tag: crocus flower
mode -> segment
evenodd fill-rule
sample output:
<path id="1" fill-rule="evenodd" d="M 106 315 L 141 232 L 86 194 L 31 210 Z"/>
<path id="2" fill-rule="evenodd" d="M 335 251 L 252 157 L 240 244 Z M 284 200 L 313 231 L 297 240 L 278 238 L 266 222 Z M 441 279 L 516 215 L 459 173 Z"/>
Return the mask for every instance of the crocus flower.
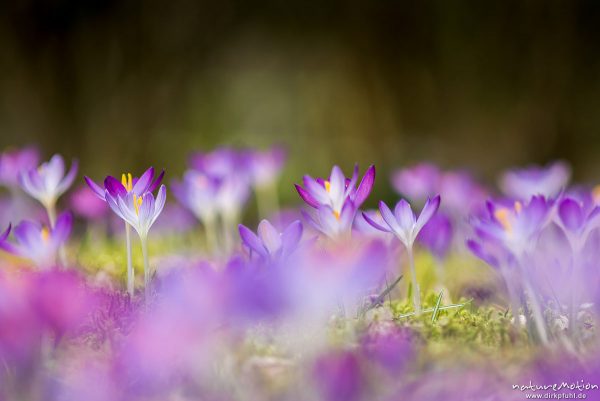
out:
<path id="1" fill-rule="evenodd" d="M 53 220 L 50 210 L 54 209 L 57 200 L 72 184 L 78 171 L 78 164 L 76 160 L 73 161 L 70 170 L 65 174 L 65 164 L 62 156 L 57 154 L 52 157 L 49 162 L 44 163 L 38 167 L 23 171 L 19 175 L 19 181 L 24 191 L 44 205 L 45 208 L 49 211 L 50 219 Z"/>
<path id="2" fill-rule="evenodd" d="M 600 207 L 592 204 L 585 204 L 569 197 L 562 198 L 558 205 L 558 211 L 557 215 L 560 226 L 564 229 L 568 236 L 575 236 L 580 237 L 579 242 L 581 242 L 580 246 L 582 246 L 590 231 L 598 227 L 600 223 Z"/>
<path id="3" fill-rule="evenodd" d="M 544 167 L 538 166 L 532 166 L 518 170 L 510 170 L 503 174 L 500 180 L 500 187 L 504 193 L 508 196 L 518 200 L 527 200 L 536 195 L 541 195 L 547 198 L 552 198 L 559 194 L 566 186 L 570 178 L 571 172 L 570 168 L 566 163 L 558 161 Z"/>
<path id="4" fill-rule="evenodd" d="M 449 217 L 443 213 L 438 213 L 433 216 L 428 223 L 424 225 L 417 237 L 417 241 L 418 241 L 433 253 L 434 256 L 439 259 L 444 259 L 450 249 L 453 235 L 453 228 L 452 223 Z"/>
<path id="5" fill-rule="evenodd" d="M 27 147 L 27 148 L 12 150 L 0 154 L 0 184 L 10 188 L 18 187 L 19 181 L 19 174 L 23 171 L 28 171 L 36 167 L 39 161 L 39 153 L 37 149 L 32 147 Z"/>
<path id="6" fill-rule="evenodd" d="M 60 248 L 67 240 L 71 231 L 72 223 L 72 217 L 70 213 L 66 212 L 59 216 L 54 227 L 52 228 L 45 227 L 36 222 L 26 220 L 17 225 L 14 230 L 14 236 L 18 243 L 12 243 L 7 240 L 8 235 L 10 231 L 10 226 L 0 237 L 0 248 L 14 255 L 31 260 L 40 268 L 49 268 L 54 266 L 57 254 Z"/>
<path id="7" fill-rule="evenodd" d="M 385 203 L 381 201 L 379 204 L 379 210 L 386 224 L 382 225 L 371 219 L 366 213 L 362 216 L 374 227 L 382 231 L 392 233 L 403 243 L 406 248 L 408 256 L 410 268 L 413 290 L 413 302 L 416 314 L 421 312 L 420 290 L 417 282 L 413 251 L 412 251 L 414 242 L 422 228 L 427 224 L 437 211 L 440 204 L 440 198 L 439 195 L 432 199 L 428 199 L 417 219 L 407 201 L 402 199 L 397 203 L 393 213 Z"/>
<path id="8" fill-rule="evenodd" d="M 440 188 L 442 177 L 442 173 L 435 165 L 428 163 L 422 163 L 406 168 L 395 171 L 392 175 L 391 180 L 393 188 L 399 193 L 413 200 L 419 201 L 423 200 L 440 192 Z"/>
<path id="9" fill-rule="evenodd" d="M 70 197 L 70 205 L 75 214 L 89 220 L 96 220 L 105 216 L 108 210 L 107 204 L 85 186 L 81 186 L 74 191 Z"/>
<path id="10" fill-rule="evenodd" d="M 351 179 L 347 180 L 339 166 L 333 166 L 329 180 L 315 179 L 307 175 L 303 179 L 304 187 L 295 185 L 297 191 L 301 198 L 310 206 L 316 209 L 315 217 L 303 212 L 309 223 L 329 237 L 335 238 L 350 232 L 358 208 L 367 198 L 373 186 L 375 175 L 375 167 L 370 165 L 357 188 L 356 184 L 358 177 L 358 165 L 356 165 Z"/>
<path id="11" fill-rule="evenodd" d="M 273 185 L 280 174 L 286 159 L 286 153 L 282 147 L 274 147 L 265 151 L 252 150 L 247 152 L 247 162 L 252 183 L 256 187 L 263 187 Z"/>
<path id="12" fill-rule="evenodd" d="M 333 351 L 319 357 L 315 363 L 313 369 L 313 377 L 322 399 L 328 401 L 348 401 L 361 399 L 366 389 L 365 377 L 362 371 L 358 357 L 350 351 Z"/>
<path id="13" fill-rule="evenodd" d="M 166 200 L 166 187 L 162 184 L 159 189 L 156 199 L 151 192 L 146 192 L 141 196 L 137 195 L 133 190 L 129 192 L 112 195 L 109 189 L 105 189 L 105 198 L 110 208 L 122 219 L 133 227 L 142 239 L 147 238 L 149 230 L 162 211 Z"/>
<path id="14" fill-rule="evenodd" d="M 417 219 L 410 205 L 406 200 L 402 199 L 397 203 L 393 213 L 382 200 L 379 204 L 379 208 L 381 215 L 385 222 L 385 225 L 380 224 L 371 219 L 368 214 L 363 213 L 363 216 L 372 226 L 381 231 L 393 233 L 407 248 L 412 248 L 415 240 L 421 230 L 434 215 L 439 207 L 440 203 L 439 195 L 432 199 L 428 199 Z"/>
<path id="15" fill-rule="evenodd" d="M 115 177 L 107 176 L 104 181 L 104 188 L 94 182 L 91 178 L 85 176 L 84 179 L 87 184 L 97 197 L 106 201 L 105 191 L 107 191 L 112 196 L 123 196 L 131 192 L 139 197 L 143 196 L 146 192 L 153 192 L 161 183 L 165 173 L 164 169 L 155 179 L 155 171 L 153 167 L 149 167 L 139 178 L 135 177 L 132 177 L 131 173 L 126 174 L 122 174 L 121 181 L 117 180 Z"/>
<path id="16" fill-rule="evenodd" d="M 253 252 L 261 258 L 268 260 L 278 260 L 283 259 L 290 255 L 297 247 L 302 236 L 303 228 L 301 222 L 297 220 L 292 223 L 281 233 L 267 220 L 262 220 L 258 226 L 257 235 L 247 227 L 241 224 L 238 227 L 240 236 L 244 244 Z"/>

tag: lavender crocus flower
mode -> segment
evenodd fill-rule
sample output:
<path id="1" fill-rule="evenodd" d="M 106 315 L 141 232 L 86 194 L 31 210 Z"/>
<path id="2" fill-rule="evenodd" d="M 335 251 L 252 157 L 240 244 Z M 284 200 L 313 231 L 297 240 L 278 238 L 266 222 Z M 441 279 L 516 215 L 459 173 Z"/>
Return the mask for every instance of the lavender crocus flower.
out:
<path id="1" fill-rule="evenodd" d="M 412 200 L 423 200 L 439 192 L 442 178 L 442 173 L 435 165 L 428 163 L 421 163 L 410 167 L 401 169 L 394 172 L 391 178 L 392 186 L 396 191 Z"/>
<path id="2" fill-rule="evenodd" d="M 0 237 L 0 248 L 11 254 L 31 260 L 40 268 L 47 268 L 54 267 L 56 262 L 56 257 L 61 247 L 67 240 L 71 231 L 72 223 L 72 217 L 70 213 L 66 212 L 59 216 L 54 227 L 52 228 L 45 227 L 36 222 L 26 220 L 17 225 L 14 230 L 14 236 L 17 242 L 13 244 L 7 240 L 11 227 L 9 227 Z"/>
<path id="3" fill-rule="evenodd" d="M 72 185 L 78 170 L 78 162 L 74 160 L 69 170 L 65 175 L 65 164 L 61 155 L 54 155 L 49 162 L 45 162 L 37 168 L 34 168 L 21 172 L 19 176 L 19 181 L 24 191 L 37 200 L 48 210 L 52 226 L 54 223 L 54 210 L 57 199 Z"/>
<path id="4" fill-rule="evenodd" d="M 122 174 L 121 181 L 112 176 L 107 176 L 104 181 L 104 188 L 94 182 L 91 178 L 85 176 L 84 179 L 86 183 L 98 198 L 106 201 L 105 193 L 107 190 L 112 197 L 119 195 L 122 196 L 132 192 L 139 197 L 143 196 L 147 192 L 153 192 L 161 183 L 165 173 L 164 169 L 155 179 L 155 171 L 153 167 L 149 167 L 139 178 L 135 177 L 132 177 L 131 173 Z"/>
<path id="5" fill-rule="evenodd" d="M 333 166 L 329 180 L 315 179 L 307 175 L 303 178 L 304 187 L 295 185 L 297 191 L 301 198 L 310 206 L 316 209 L 316 218 L 307 213 L 303 213 L 311 225 L 328 236 L 334 238 L 350 233 L 356 212 L 369 195 L 375 179 L 375 167 L 370 165 L 357 188 L 356 184 L 358 179 L 358 165 L 356 165 L 351 179 L 346 179 L 342 171 L 338 166 Z"/>
<path id="6" fill-rule="evenodd" d="M 428 199 L 417 219 L 407 201 L 402 199 L 397 203 L 393 213 L 385 203 L 381 201 L 379 204 L 379 210 L 386 224 L 385 226 L 378 223 L 371 219 L 368 215 L 363 213 L 363 217 L 374 227 L 382 231 L 393 233 L 404 245 L 407 251 L 410 267 L 413 290 L 413 302 L 415 309 L 415 313 L 419 314 L 421 310 L 420 289 L 417 280 L 414 262 L 413 247 L 414 242 L 421 230 L 437 212 L 440 204 L 440 198 L 439 195 L 432 199 Z"/>
<path id="7" fill-rule="evenodd" d="M 247 152 L 247 162 L 249 169 L 250 176 L 253 186 L 260 188 L 269 186 L 274 184 L 279 176 L 286 160 L 286 153 L 282 147 L 274 147 L 268 150 L 262 151 L 252 150 Z"/>
<path id="8" fill-rule="evenodd" d="M 500 180 L 500 187 L 506 195 L 518 200 L 529 200 L 532 196 L 541 195 L 548 198 L 556 197 L 566 186 L 570 178 L 571 172 L 570 167 L 564 162 L 558 161 L 543 167 L 539 166 L 531 166 L 523 169 L 515 170 L 510 170 L 503 174 Z"/>
<path id="9" fill-rule="evenodd" d="M 247 227 L 241 224 L 238 226 L 240 237 L 245 245 L 260 258 L 267 260 L 279 260 L 284 259 L 290 255 L 297 247 L 302 236 L 303 227 L 300 221 L 293 221 L 281 234 L 268 220 L 262 220 L 259 224 L 258 229 L 256 234 Z"/>
<path id="10" fill-rule="evenodd" d="M 28 171 L 36 167 L 39 162 L 39 153 L 37 149 L 32 147 L 28 147 L 26 148 L 8 151 L 0 154 L 0 184 L 10 188 L 18 187 L 19 183 L 19 174 L 23 171 Z"/>

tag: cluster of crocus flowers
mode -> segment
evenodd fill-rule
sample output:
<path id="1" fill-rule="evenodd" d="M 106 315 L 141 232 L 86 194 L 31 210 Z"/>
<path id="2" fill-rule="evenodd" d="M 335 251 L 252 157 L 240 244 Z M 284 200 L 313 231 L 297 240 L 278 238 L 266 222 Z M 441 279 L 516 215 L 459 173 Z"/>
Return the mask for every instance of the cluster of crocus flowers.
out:
<path id="1" fill-rule="evenodd" d="M 156 178 L 154 168 L 150 167 L 138 178 L 129 174 L 123 174 L 120 181 L 110 175 L 105 178 L 103 188 L 88 177 L 85 177 L 85 181 L 95 194 L 107 203 L 113 212 L 125 222 L 126 228 L 127 268 L 127 286 L 129 294 L 133 297 L 134 287 L 134 271 L 132 261 L 132 256 L 130 232 L 130 226 L 137 232 L 141 242 L 144 264 L 144 280 L 145 288 L 148 295 L 151 274 L 148 253 L 148 234 L 151 227 L 163 210 L 166 200 L 166 187 L 161 184 L 164 174 L 164 169 Z M 156 199 L 153 193 L 158 188 Z"/>
<path id="2" fill-rule="evenodd" d="M 315 214 L 304 213 L 305 219 L 316 229 L 331 238 L 339 238 L 349 235 L 358 209 L 364 202 L 372 190 L 375 177 L 375 166 L 370 166 L 365 173 L 360 183 L 357 185 L 359 170 L 356 164 L 351 178 L 347 179 L 340 167 L 334 166 L 328 179 L 314 178 L 308 175 L 303 176 L 303 186 L 295 185 L 296 189 L 299 195 L 305 203 L 316 210 Z"/>
<path id="3" fill-rule="evenodd" d="M 256 192 L 259 214 L 266 217 L 267 213 L 275 213 L 277 208 L 277 195 L 276 188 L 277 180 L 285 162 L 285 152 L 277 147 L 264 151 L 223 147 L 207 153 L 195 153 L 190 157 L 189 168 L 184 174 L 182 180 L 174 182 L 172 186 L 175 196 L 182 205 L 193 213 L 204 226 L 208 251 L 213 252 L 219 249 L 226 252 L 232 249 L 234 240 L 232 232 L 241 218 L 243 208 L 249 197 L 252 188 Z"/>

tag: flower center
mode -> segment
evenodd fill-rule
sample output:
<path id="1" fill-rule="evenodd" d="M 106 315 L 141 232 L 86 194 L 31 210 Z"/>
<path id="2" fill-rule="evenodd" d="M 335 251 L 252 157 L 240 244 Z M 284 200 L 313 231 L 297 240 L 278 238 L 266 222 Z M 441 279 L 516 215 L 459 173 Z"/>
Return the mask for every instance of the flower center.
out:
<path id="1" fill-rule="evenodd" d="M 141 196 L 139 198 L 138 196 L 134 194 L 133 197 L 133 204 L 135 209 L 136 215 L 140 216 L 139 215 L 140 206 L 142 205 L 143 200 Z"/>
<path id="2" fill-rule="evenodd" d="M 500 223 L 506 232 L 512 232 L 512 223 L 510 219 L 510 215 L 511 211 L 507 208 L 500 208 L 494 212 L 494 216 Z M 517 201 L 514 204 L 514 210 L 517 215 L 522 211 L 522 206 L 521 202 Z"/>
<path id="3" fill-rule="evenodd" d="M 329 193 L 331 190 L 331 185 L 329 181 L 324 181 L 324 185 L 327 192 Z"/>
<path id="4" fill-rule="evenodd" d="M 43 241 L 46 242 L 49 240 L 50 235 L 49 231 L 47 227 L 43 227 L 40 234 Z"/>
<path id="5" fill-rule="evenodd" d="M 123 173 L 122 176 L 121 182 L 122 184 L 128 192 L 132 191 L 133 188 L 132 177 L 131 173 L 126 173 L 128 174 Z"/>

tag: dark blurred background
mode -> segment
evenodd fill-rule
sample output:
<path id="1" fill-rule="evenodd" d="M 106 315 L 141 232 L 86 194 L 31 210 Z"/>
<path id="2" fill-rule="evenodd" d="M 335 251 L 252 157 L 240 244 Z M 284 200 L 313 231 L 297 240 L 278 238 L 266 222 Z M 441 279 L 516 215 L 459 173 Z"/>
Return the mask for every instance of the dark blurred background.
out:
<path id="1" fill-rule="evenodd" d="M 167 168 L 172 176 L 181 173 L 190 150 L 207 150 L 219 145 L 266 147 L 274 142 L 288 146 L 290 161 L 283 184 L 297 181 L 303 172 L 324 175 L 335 162 L 348 169 L 355 162 L 376 164 L 384 176 L 393 167 L 428 159 L 447 167 L 469 167 L 490 182 L 502 168 L 563 158 L 572 163 L 577 179 L 600 182 L 600 1 L 402 1 L 398 0 L 342 1 L 273 0 L 267 1 L 124 0 L 3 1 L 0 7 L 0 147 L 38 144 L 46 157 L 55 152 L 80 159 L 82 172 L 98 177 L 127 170 L 139 171 L 147 165 Z M 381 175 L 378 187 L 387 185 Z"/>

